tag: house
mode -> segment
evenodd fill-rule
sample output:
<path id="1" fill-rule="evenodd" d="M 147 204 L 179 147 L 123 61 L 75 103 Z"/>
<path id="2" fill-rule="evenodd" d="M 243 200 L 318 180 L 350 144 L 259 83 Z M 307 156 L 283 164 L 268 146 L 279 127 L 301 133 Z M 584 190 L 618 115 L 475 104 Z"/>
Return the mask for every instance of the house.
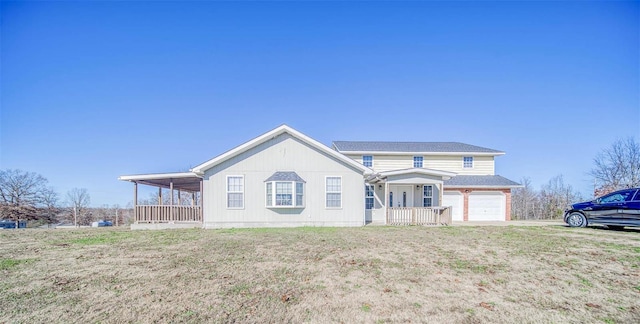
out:
<path id="1" fill-rule="evenodd" d="M 366 218 L 368 222 L 385 224 L 389 221 L 389 212 L 386 207 L 388 201 L 392 213 L 407 213 L 406 208 L 442 206 L 451 206 L 452 221 L 501 221 L 510 220 L 511 189 L 521 186 L 517 183 L 495 174 L 495 157 L 506 154 L 502 151 L 456 142 L 370 142 L 334 141 L 333 149 L 374 170 L 374 175 L 366 180 L 367 199 L 366 208 Z"/>
<path id="2" fill-rule="evenodd" d="M 338 141 L 330 148 L 286 125 L 282 125 L 185 172 L 120 176 L 120 180 L 132 182 L 134 186 L 134 199 L 135 229 L 198 227 L 209 228 L 318 226 L 362 226 L 368 223 L 389 224 L 419 224 L 448 223 L 452 220 L 509 219 L 510 190 L 518 184 L 494 174 L 494 157 L 505 153 L 460 143 L 420 143 L 354 142 Z M 161 196 L 158 205 L 138 205 L 138 184 L 170 189 L 170 205 L 163 205 Z M 181 198 L 183 194 L 191 194 L 190 205 L 185 205 Z"/>

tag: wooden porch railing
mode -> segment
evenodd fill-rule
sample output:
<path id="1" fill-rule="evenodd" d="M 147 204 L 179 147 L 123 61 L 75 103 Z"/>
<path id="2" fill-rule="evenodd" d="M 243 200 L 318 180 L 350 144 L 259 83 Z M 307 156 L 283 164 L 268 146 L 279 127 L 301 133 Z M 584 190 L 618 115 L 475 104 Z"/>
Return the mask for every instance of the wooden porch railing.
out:
<path id="1" fill-rule="evenodd" d="M 138 223 L 158 223 L 181 222 L 202 222 L 202 214 L 200 206 L 193 206 L 149 205 L 137 205 L 135 209 L 135 221 Z"/>
<path id="2" fill-rule="evenodd" d="M 388 209 L 387 220 L 387 225 L 450 225 L 452 220 L 451 213 L 451 207 L 395 207 Z"/>

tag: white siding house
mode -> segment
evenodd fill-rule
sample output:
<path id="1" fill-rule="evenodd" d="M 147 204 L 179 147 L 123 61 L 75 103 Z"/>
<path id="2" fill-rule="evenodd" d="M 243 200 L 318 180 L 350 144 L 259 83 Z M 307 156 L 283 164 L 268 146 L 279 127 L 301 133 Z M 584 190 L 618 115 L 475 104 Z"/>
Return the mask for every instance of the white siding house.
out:
<path id="1" fill-rule="evenodd" d="M 333 148 L 360 163 L 366 163 L 380 176 L 370 180 L 370 183 L 380 183 L 376 192 L 376 201 L 380 201 L 379 205 L 372 206 L 367 212 L 367 219 L 373 223 L 387 223 L 397 214 L 407 213 L 408 208 L 414 209 L 435 206 L 444 206 L 449 208 L 449 215 L 453 221 L 502 221 L 510 219 L 511 189 L 520 185 L 495 174 L 495 156 L 505 155 L 502 151 L 456 142 L 384 142 L 354 141 L 334 141 Z"/>
<path id="2" fill-rule="evenodd" d="M 505 153 L 499 151 L 461 143 L 417 142 L 334 142 L 330 148 L 286 125 L 282 125 L 193 168 L 187 172 L 120 176 L 120 180 L 134 183 L 134 229 L 153 229 L 191 227 L 214 228 L 320 226 L 362 226 L 368 223 L 394 225 L 448 224 L 453 220 L 509 220 L 511 189 L 520 185 L 495 174 L 494 157 Z M 164 205 L 161 196 L 157 205 L 139 205 L 137 196 L 139 184 L 170 189 L 170 203 Z M 191 199 L 183 200 L 185 194 L 190 195 Z"/>
<path id="3" fill-rule="evenodd" d="M 286 131 L 227 159 L 222 159 L 214 164 L 193 168 L 203 173 L 204 189 L 203 193 L 204 228 L 239 227 L 279 227 L 302 226 L 364 226 L 364 197 L 363 175 L 366 169 L 362 166 L 348 163 L 344 160 L 301 139 Z M 228 177 L 243 179 L 242 198 L 243 202 L 241 207 L 228 206 Z M 267 180 L 277 172 L 294 172 L 301 179 L 299 188 L 284 181 L 269 181 L 270 185 L 269 203 L 267 199 Z M 332 180 L 340 187 L 334 189 L 334 204 L 327 207 L 327 182 Z M 275 201 L 278 189 L 283 189 L 281 195 L 291 196 L 291 206 L 279 204 Z M 302 188 L 301 206 L 294 206 L 294 190 Z M 277 188 L 278 183 L 287 188 Z"/>
<path id="4" fill-rule="evenodd" d="M 364 179 L 371 174 L 372 170 L 287 126 L 283 125 L 193 168 L 187 173 L 123 176 L 119 179 L 134 182 L 136 188 L 134 196 L 136 221 L 132 228 L 152 228 L 193 227 L 216 228 L 251 227 L 336 226 L 363 226 L 365 222 L 365 194 Z M 174 206 L 173 193 L 170 206 L 137 206 L 137 187 L 138 183 L 167 188 L 193 192 L 198 187 L 201 199 L 191 206 Z"/>

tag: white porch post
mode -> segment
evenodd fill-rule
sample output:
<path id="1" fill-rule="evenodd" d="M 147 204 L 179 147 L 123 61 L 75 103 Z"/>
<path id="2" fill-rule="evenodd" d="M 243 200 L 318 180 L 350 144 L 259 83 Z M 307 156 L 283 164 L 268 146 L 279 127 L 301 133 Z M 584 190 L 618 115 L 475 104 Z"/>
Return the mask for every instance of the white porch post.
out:
<path id="1" fill-rule="evenodd" d="M 385 194 L 384 198 L 385 204 L 384 203 L 385 211 L 385 225 L 388 225 L 389 215 L 389 193 L 388 182 L 385 182 Z"/>
<path id="2" fill-rule="evenodd" d="M 158 205 L 163 205 L 162 192 L 162 188 L 160 187 L 158 187 Z"/>
<path id="3" fill-rule="evenodd" d="M 134 197 L 133 201 L 134 215 L 134 220 L 136 224 L 138 223 L 138 219 L 137 204 L 138 198 L 137 200 L 138 192 L 137 182 L 134 182 Z"/>
<path id="4" fill-rule="evenodd" d="M 443 196 L 443 183 L 439 183 L 438 185 L 439 191 L 439 198 L 438 202 L 439 206 L 442 206 Z"/>
<path id="5" fill-rule="evenodd" d="M 174 181 L 170 180 L 170 218 L 173 222 L 174 218 L 174 189 L 173 182 Z"/>

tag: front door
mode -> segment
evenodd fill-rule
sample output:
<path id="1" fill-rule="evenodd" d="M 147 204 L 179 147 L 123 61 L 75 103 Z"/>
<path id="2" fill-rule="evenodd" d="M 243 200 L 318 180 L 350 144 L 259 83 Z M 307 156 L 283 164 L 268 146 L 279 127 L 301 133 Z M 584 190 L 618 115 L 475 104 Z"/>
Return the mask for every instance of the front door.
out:
<path id="1" fill-rule="evenodd" d="M 390 186 L 390 193 L 389 200 L 391 204 L 390 208 L 391 207 L 413 207 L 413 186 L 409 185 L 402 185 L 398 186 Z"/>

